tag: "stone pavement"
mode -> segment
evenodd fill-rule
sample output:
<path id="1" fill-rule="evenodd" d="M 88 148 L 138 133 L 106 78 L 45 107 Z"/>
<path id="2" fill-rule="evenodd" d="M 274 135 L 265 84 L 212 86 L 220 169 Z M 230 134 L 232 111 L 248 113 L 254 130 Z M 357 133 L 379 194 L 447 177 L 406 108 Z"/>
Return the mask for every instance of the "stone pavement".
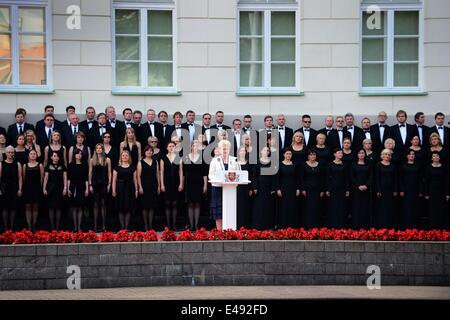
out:
<path id="1" fill-rule="evenodd" d="M 450 300 L 450 287 L 385 286 L 378 290 L 370 290 L 363 286 L 218 286 L 212 287 L 158 287 L 136 288 L 91 289 L 73 290 L 18 291 L 0 291 L 0 300 L 102 300 L 126 300 L 130 299 L 135 300 L 227 300 L 234 299 L 238 300 L 253 299 L 341 299 L 379 299 L 392 300 L 396 299 L 407 300 L 411 299 L 430 300 Z"/>

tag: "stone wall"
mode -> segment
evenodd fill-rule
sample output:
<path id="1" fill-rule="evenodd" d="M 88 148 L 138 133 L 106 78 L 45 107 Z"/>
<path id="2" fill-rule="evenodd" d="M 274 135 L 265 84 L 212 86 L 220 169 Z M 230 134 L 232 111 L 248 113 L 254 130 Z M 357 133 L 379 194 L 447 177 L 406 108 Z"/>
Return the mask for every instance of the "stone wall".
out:
<path id="1" fill-rule="evenodd" d="M 207 242 L 177 242 L 45 245 L 32 245 L 0 246 L 0 290 L 62 289 L 67 288 L 67 266 L 78 265 L 81 270 L 81 288 L 194 285 L 365 285 L 369 274 L 365 274 L 368 266 L 377 264 L 381 270 L 381 285 L 429 285 L 446 286 L 450 285 L 450 243 L 408 242 L 317 241 L 211 241 Z"/>

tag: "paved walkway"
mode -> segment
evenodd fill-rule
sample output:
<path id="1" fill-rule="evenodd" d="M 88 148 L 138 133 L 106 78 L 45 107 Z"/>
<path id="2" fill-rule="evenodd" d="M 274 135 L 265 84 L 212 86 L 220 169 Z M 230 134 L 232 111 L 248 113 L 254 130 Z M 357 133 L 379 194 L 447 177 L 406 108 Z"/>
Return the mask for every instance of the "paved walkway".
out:
<path id="1" fill-rule="evenodd" d="M 194 300 L 269 299 L 394 299 L 450 300 L 450 287 L 436 287 L 386 286 L 378 290 L 370 290 L 363 286 L 256 286 L 240 287 L 223 286 L 219 287 L 163 287 L 96 289 L 70 290 L 20 291 L 0 291 L 0 300 L 14 300 L 18 299 L 37 300 L 107 300 L 114 299 L 123 300 L 127 299 L 140 300 Z"/>

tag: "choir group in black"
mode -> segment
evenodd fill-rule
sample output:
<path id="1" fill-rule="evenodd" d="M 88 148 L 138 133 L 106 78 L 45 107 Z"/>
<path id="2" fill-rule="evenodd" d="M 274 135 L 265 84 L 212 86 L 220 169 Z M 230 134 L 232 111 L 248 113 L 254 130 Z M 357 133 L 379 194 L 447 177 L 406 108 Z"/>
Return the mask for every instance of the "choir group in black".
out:
<path id="1" fill-rule="evenodd" d="M 0 202 L 4 230 L 14 229 L 16 212 L 24 212 L 28 229 L 35 230 L 40 212 L 47 211 L 50 230 L 60 229 L 63 212 L 68 206 L 74 230 L 81 230 L 85 211 L 94 213 L 89 229 L 106 230 L 108 213 L 117 213 L 120 229 L 130 229 L 131 216 L 137 212 L 142 213 L 144 230 L 152 229 L 155 212 L 165 212 L 166 226 L 176 230 L 178 210 L 185 205 L 190 229 L 197 229 L 202 212 L 217 221 L 221 220 L 221 204 L 211 198 L 212 188 L 208 180 L 209 164 L 204 155 L 220 157 L 222 151 L 217 146 L 212 153 L 207 145 L 222 140 L 232 141 L 230 153 L 239 164 L 239 169 L 249 171 L 250 184 L 238 186 L 237 203 L 237 226 L 262 230 L 293 227 L 315 228 L 325 226 L 331 228 L 416 228 L 447 229 L 450 194 L 450 128 L 444 125 L 445 115 L 439 112 L 434 117 L 435 124 L 430 127 L 424 126 L 425 116 L 421 111 L 415 114 L 415 124 L 408 124 L 406 111 L 401 110 L 396 113 L 397 123 L 391 126 L 386 125 L 387 113 L 380 112 L 376 124 L 371 125 L 369 118 L 363 118 L 361 127 L 355 126 L 353 114 L 325 118 L 325 128 L 316 130 L 311 127 L 311 116 L 303 115 L 301 127 L 295 131 L 285 125 L 285 115 L 277 115 L 275 124 L 272 116 L 264 117 L 264 129 L 254 130 L 251 115 L 233 120 L 232 127 L 225 126 L 223 111 L 215 114 L 215 124 L 211 126 L 212 114 L 202 114 L 202 125 L 195 123 L 195 112 L 187 111 L 185 123 L 181 112 L 174 112 L 172 124 L 168 124 L 168 112 L 148 109 L 144 123 L 141 112 L 124 108 L 122 121 L 116 119 L 115 107 L 110 106 L 98 116 L 92 106 L 86 108 L 86 120 L 80 122 L 73 106 L 66 107 L 67 119 L 61 122 L 54 119 L 54 106 L 46 106 L 44 118 L 34 126 L 25 122 L 26 112 L 22 107 L 15 112 L 16 122 L 5 129 L 0 127 Z M 183 139 L 189 139 L 190 150 L 182 150 Z M 428 218 L 425 226 L 419 218 L 424 216 Z"/>

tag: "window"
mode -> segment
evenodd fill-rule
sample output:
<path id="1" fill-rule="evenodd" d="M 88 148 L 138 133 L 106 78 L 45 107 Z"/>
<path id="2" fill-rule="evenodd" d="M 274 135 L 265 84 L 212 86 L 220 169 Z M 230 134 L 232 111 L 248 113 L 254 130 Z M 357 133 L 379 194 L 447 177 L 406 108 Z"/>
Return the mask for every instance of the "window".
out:
<path id="1" fill-rule="evenodd" d="M 175 8 L 173 3 L 163 4 L 147 4 L 136 4 L 132 6 L 128 3 L 121 4 L 115 3 L 114 18 L 114 40 L 113 48 L 114 76 L 113 91 L 120 92 L 176 93 L 176 67 L 175 63 L 176 41 L 174 32 L 176 20 L 174 14 Z"/>
<path id="2" fill-rule="evenodd" d="M 25 91 L 38 92 L 40 91 L 47 92 L 52 90 L 51 85 L 50 58 L 51 48 L 50 13 L 47 4 L 32 5 L 28 4 L 21 5 L 14 2 L 7 2 L 12 4 L 4 4 L 0 3 L 0 91 L 7 92 L 21 92 Z"/>
<path id="3" fill-rule="evenodd" d="M 422 92 L 422 49 L 423 45 L 422 28 L 422 8 L 420 3 L 409 3 L 383 4 L 381 0 L 376 0 L 376 6 L 363 5 L 362 10 L 361 63 L 361 92 L 384 92 L 393 93 Z"/>
<path id="4" fill-rule="evenodd" d="M 255 0 L 239 1 L 239 18 L 238 29 L 239 35 L 238 54 L 239 60 L 238 91 L 242 93 L 250 92 L 257 93 L 300 93 L 299 72 L 299 59 L 300 50 L 298 13 L 296 1 Z"/>

